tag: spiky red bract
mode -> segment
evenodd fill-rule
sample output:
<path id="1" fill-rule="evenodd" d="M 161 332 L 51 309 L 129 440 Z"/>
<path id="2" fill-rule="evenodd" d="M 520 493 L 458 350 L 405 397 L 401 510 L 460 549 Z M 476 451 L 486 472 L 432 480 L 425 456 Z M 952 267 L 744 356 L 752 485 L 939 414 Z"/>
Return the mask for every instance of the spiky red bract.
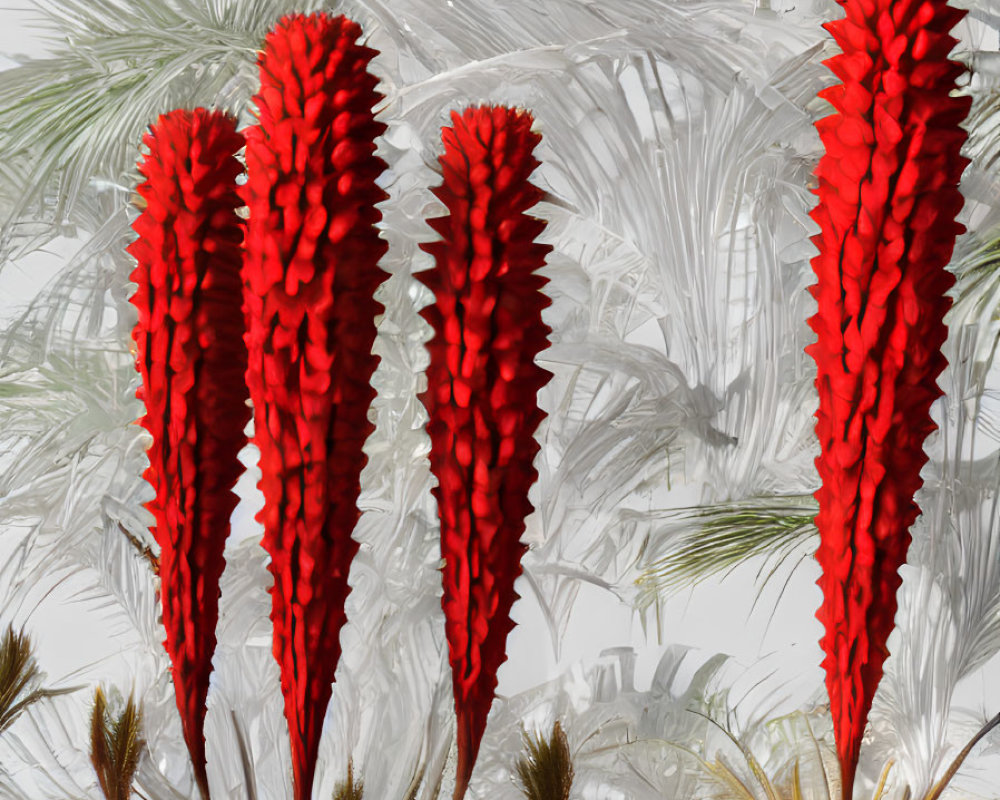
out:
<path id="1" fill-rule="evenodd" d="M 841 0 L 846 17 L 826 25 L 843 52 L 825 62 L 842 82 L 822 92 L 837 112 L 816 123 L 826 151 L 817 169 L 819 204 L 811 214 L 822 230 L 813 240 L 820 252 L 813 260 L 818 313 L 809 321 L 818 338 L 807 350 L 816 361 L 819 399 L 816 429 L 822 451 L 816 462 L 823 487 L 818 491 L 822 604 L 817 616 L 825 627 L 824 664 L 845 797 L 850 799 L 862 737 L 874 694 L 880 680 L 896 609 L 896 592 L 910 539 L 909 530 L 919 511 L 913 497 L 921 483 L 925 439 L 935 427 L 928 411 L 941 393 L 935 382 L 947 362 L 940 351 L 946 337 L 944 319 L 953 278 L 946 270 L 957 234 L 965 229 L 954 220 L 964 201 L 956 187 L 967 161 L 959 153 L 966 136 L 960 125 L 969 110 L 970 98 L 950 96 L 963 67 L 947 58 L 956 40 L 948 33 L 966 12 L 949 7 L 944 0 Z"/>
<path id="2" fill-rule="evenodd" d="M 416 276 L 435 293 L 435 302 L 421 312 L 435 331 L 429 347 L 428 389 L 421 398 L 429 414 L 430 464 L 439 485 L 434 490 L 439 510 L 443 566 L 443 604 L 457 718 L 458 765 L 455 798 L 463 797 L 476 759 L 512 624 L 509 613 L 515 598 L 514 585 L 526 547 L 519 541 L 532 508 L 527 495 L 538 474 L 531 463 L 539 448 L 533 435 L 544 414 L 537 406 L 536 393 L 552 377 L 533 360 L 547 345 L 548 328 L 542 321 L 542 310 L 551 302 L 540 290 L 548 280 L 536 274 L 552 247 L 534 242 L 545 223 L 524 213 L 539 201 L 541 192 L 527 180 L 539 162 L 531 154 L 541 137 L 531 131 L 532 115 L 506 107 L 480 107 L 452 114 L 452 127 L 443 128 L 442 185 L 434 190 L 449 215 L 429 221 L 442 240 L 421 246 L 435 258 L 435 267 Z"/>
<path id="3" fill-rule="evenodd" d="M 372 296 L 386 276 L 377 266 L 387 247 L 374 227 L 382 217 L 375 205 L 387 196 L 375 183 L 386 165 L 375 154 L 375 140 L 386 128 L 373 117 L 377 79 L 366 70 L 376 51 L 357 44 L 361 27 L 344 17 L 317 14 L 285 16 L 267 36 L 260 62 L 259 124 L 247 130 L 247 182 L 243 192 L 250 211 L 244 268 L 249 358 L 247 378 L 255 410 L 255 441 L 260 450 L 263 544 L 271 556 L 274 653 L 278 661 L 291 743 L 296 800 L 310 799 L 322 726 L 341 650 L 338 636 L 344 623 L 349 569 L 358 547 L 351 535 L 359 516 L 360 475 L 367 458 L 361 449 L 373 428 L 367 413 L 375 393 L 369 384 L 378 359 L 371 353 L 381 306 Z"/>
<path id="4" fill-rule="evenodd" d="M 237 499 L 232 489 L 242 469 L 237 455 L 246 442 L 244 428 L 250 416 L 244 379 L 247 357 L 243 338 L 241 263 L 242 223 L 235 210 L 242 205 L 235 181 L 243 169 L 235 154 L 244 145 L 233 120 L 219 112 L 177 110 L 160 117 L 143 138 L 148 152 L 138 166 L 144 180 L 136 190 L 146 205 L 133 226 L 139 238 L 128 248 L 138 264 L 131 277 L 138 287 L 132 301 L 139 313 L 134 333 L 141 384 L 138 396 L 145 401 L 146 415 L 139 421 L 153 435 L 145 477 L 157 493 L 147 506 L 155 517 L 154 535 L 160 547 L 159 571 L 164 627 L 184 736 L 202 795 L 207 796 L 204 724 L 212 657 L 214 652 L 224 548 Z"/>

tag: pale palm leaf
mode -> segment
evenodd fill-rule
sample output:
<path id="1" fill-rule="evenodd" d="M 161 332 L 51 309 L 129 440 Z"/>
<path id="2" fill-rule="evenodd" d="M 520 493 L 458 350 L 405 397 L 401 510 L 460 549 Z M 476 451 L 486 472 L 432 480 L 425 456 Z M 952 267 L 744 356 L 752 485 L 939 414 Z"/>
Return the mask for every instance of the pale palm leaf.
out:
<path id="1" fill-rule="evenodd" d="M 284 13 L 319 6 L 317 2 L 237 0 L 202 3 L 186 0 L 119 2 L 112 0 L 37 0 L 52 41 L 51 54 L 0 73 L 0 155 L 6 171 L 19 170 L 19 190 L 8 209 L 4 238 L 10 240 L 20 222 L 37 229 L 37 219 L 60 225 L 72 218 L 81 197 L 102 187 L 116 189 L 121 203 L 134 183 L 134 167 L 142 132 L 160 114 L 177 107 L 214 106 L 248 118 L 249 101 L 256 84 L 255 56 L 266 31 Z"/>

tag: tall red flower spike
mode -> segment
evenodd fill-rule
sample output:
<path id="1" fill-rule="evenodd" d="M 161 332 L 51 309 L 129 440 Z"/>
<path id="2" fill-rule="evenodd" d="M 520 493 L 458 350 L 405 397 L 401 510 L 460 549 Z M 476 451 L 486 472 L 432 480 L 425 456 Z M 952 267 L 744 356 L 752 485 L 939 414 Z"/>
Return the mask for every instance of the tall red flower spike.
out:
<path id="1" fill-rule="evenodd" d="M 349 569 L 358 547 L 351 535 L 359 516 L 360 473 L 367 460 L 362 448 L 373 428 L 367 413 L 375 393 L 369 384 L 378 359 L 371 353 L 381 306 L 372 296 L 386 275 L 377 266 L 387 247 L 374 227 L 382 215 L 374 206 L 388 196 L 375 184 L 386 164 L 374 154 L 374 141 L 386 128 L 374 119 L 372 108 L 381 97 L 366 66 L 377 52 L 356 43 L 362 28 L 344 17 L 287 15 L 267 37 L 260 63 L 259 124 L 247 131 L 247 182 L 244 193 L 250 210 L 244 267 L 249 353 L 248 383 L 255 408 L 255 441 L 259 448 L 265 506 L 259 517 L 265 528 L 263 544 L 271 556 L 274 653 L 280 665 L 286 717 L 290 731 L 296 799 L 309 800 L 322 727 L 340 654 L 339 633 L 344 623 Z"/>
<path id="2" fill-rule="evenodd" d="M 536 274 L 552 247 L 535 243 L 545 223 L 524 213 L 539 201 L 541 192 L 527 180 L 539 162 L 531 154 L 541 137 L 530 130 L 533 121 L 530 113 L 502 107 L 480 107 L 452 114 L 453 128 L 443 127 L 442 185 L 433 191 L 450 213 L 429 223 L 443 240 L 421 246 L 435 257 L 436 266 L 417 277 L 434 292 L 435 302 L 421 313 L 435 329 L 429 347 L 428 391 L 421 397 L 429 413 L 430 463 L 439 485 L 434 491 L 439 507 L 444 593 L 442 598 L 457 717 L 458 766 L 455 799 L 463 798 L 476 759 L 512 624 L 509 614 L 524 547 L 519 541 L 532 506 L 526 496 L 537 475 L 532 463 L 539 448 L 533 435 L 544 414 L 537 406 L 536 393 L 552 376 L 533 362 L 536 355 L 547 346 L 548 329 L 540 314 L 550 301 L 540 290 L 548 280 Z"/>
<path id="3" fill-rule="evenodd" d="M 962 226 L 954 220 L 963 202 L 957 186 L 967 160 L 959 154 L 966 135 L 959 125 L 969 110 L 970 98 L 950 96 L 963 67 L 947 58 L 956 40 L 948 33 L 966 12 L 949 7 L 944 0 L 841 0 L 847 17 L 825 25 L 843 51 L 825 63 L 842 82 L 822 92 L 837 112 L 816 124 L 827 152 L 817 168 L 819 204 L 811 214 L 822 230 L 813 240 L 820 250 L 812 262 L 818 281 L 812 289 L 819 311 L 810 321 L 818 341 L 807 349 L 816 361 L 819 399 L 816 430 L 822 449 L 816 463 L 823 484 L 818 492 L 822 605 L 817 615 L 825 627 L 824 662 L 845 800 L 851 797 L 861 741 L 874 694 L 880 680 L 896 609 L 896 592 L 910 540 L 909 529 L 919 512 L 913 496 L 921 484 L 924 440 L 935 427 L 928 410 L 941 393 L 935 382 L 947 362 L 940 351 L 947 334 L 943 319 L 951 301 L 945 296 L 954 279 L 945 269 Z"/>
<path id="4" fill-rule="evenodd" d="M 235 182 L 243 167 L 234 155 L 244 144 L 231 119 L 219 112 L 177 110 L 160 117 L 143 139 L 148 152 L 138 167 L 145 180 L 137 189 L 146 206 L 133 225 L 139 237 L 128 249 L 139 262 L 131 277 L 138 287 L 132 301 L 140 314 L 133 334 L 142 384 L 137 396 L 145 401 L 146 415 L 139 421 L 153 436 L 145 477 L 157 492 L 148 506 L 155 518 L 154 535 L 160 547 L 159 575 L 166 640 L 184 735 L 202 795 L 208 798 L 204 727 L 211 662 L 215 647 L 223 553 L 237 499 L 232 489 L 242 469 L 237 457 L 245 442 L 244 428 L 250 415 L 244 378 L 247 357 L 243 339 L 241 260 L 242 223 L 235 210 L 242 205 Z"/>

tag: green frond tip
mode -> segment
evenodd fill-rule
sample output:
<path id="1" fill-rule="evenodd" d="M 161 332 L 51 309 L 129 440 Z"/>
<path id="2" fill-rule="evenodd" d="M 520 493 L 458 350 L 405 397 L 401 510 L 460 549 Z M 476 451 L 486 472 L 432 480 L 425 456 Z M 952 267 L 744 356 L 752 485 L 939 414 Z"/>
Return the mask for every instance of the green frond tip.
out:
<path id="1" fill-rule="evenodd" d="M 640 590 L 639 607 L 646 608 L 656 602 L 660 596 L 688 587 L 719 573 L 733 568 L 751 557 L 765 555 L 773 565 L 764 580 L 805 542 L 817 535 L 814 520 L 817 509 L 813 497 L 805 495 L 759 497 L 717 505 L 677 509 L 673 519 L 657 538 L 665 542 L 666 554 L 653 556 L 643 569 L 636 583 Z"/>
<path id="2" fill-rule="evenodd" d="M 42 674 L 34 657 L 30 637 L 22 631 L 17 631 L 9 625 L 0 639 L 0 733 L 6 730 L 22 712 L 35 703 L 43 699 L 75 691 L 75 688 L 53 689 L 41 688 Z"/>
<path id="3" fill-rule="evenodd" d="M 995 275 L 1000 269 L 1000 231 L 994 230 L 983 241 L 964 257 L 959 260 L 955 267 L 955 271 L 959 280 L 957 284 L 960 289 L 964 288 L 962 281 L 967 281 L 973 287 L 979 280 Z M 959 290 L 958 297 L 964 297 L 967 292 Z"/>
<path id="4" fill-rule="evenodd" d="M 574 775 L 571 753 L 567 737 L 561 726 L 560 721 L 556 721 L 548 738 L 540 734 L 533 736 L 524 733 L 525 748 L 527 752 L 517 763 L 516 769 L 521 791 L 528 800 L 568 800 Z"/>
<path id="5" fill-rule="evenodd" d="M 956 284 L 953 292 L 954 302 L 948 316 L 948 326 L 977 325 L 988 331 L 1000 317 L 1000 231 L 994 230 L 987 239 L 957 261 L 955 265 Z"/>
<path id="6" fill-rule="evenodd" d="M 90 728 L 91 760 L 97 774 L 99 785 L 106 800 L 127 800 L 132 794 L 132 784 L 145 743 L 141 736 L 142 720 L 141 710 L 130 695 L 123 711 L 116 717 L 108 712 L 106 697 L 99 686 L 95 691 Z"/>
<path id="7" fill-rule="evenodd" d="M 346 781 L 337 784 L 334 790 L 333 800 L 363 800 L 363 781 L 355 782 L 353 770 L 353 762 L 349 759 L 347 769 L 347 776 Z"/>

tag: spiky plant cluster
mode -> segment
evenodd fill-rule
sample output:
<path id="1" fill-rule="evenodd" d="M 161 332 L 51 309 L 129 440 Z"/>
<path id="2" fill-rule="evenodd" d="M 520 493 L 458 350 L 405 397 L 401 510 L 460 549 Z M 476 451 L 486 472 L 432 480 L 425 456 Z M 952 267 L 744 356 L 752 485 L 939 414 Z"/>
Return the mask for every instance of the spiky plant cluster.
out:
<path id="1" fill-rule="evenodd" d="M 530 735 L 525 732 L 523 736 L 526 754 L 519 759 L 516 765 L 516 771 L 522 792 L 527 800 L 569 800 L 574 774 L 572 755 L 567 737 L 558 719 L 554 724 L 548 738 L 541 734 Z"/>
<path id="2" fill-rule="evenodd" d="M 145 742 L 142 737 L 142 712 L 130 695 L 123 710 L 117 716 L 110 712 L 102 689 L 98 687 L 95 691 L 90 723 L 90 739 L 91 761 L 97 774 L 99 786 L 106 800 L 128 800 L 133 794 L 132 785 Z"/>
<path id="3" fill-rule="evenodd" d="M 536 273 L 551 248 L 535 242 L 545 223 L 524 213 L 539 201 L 542 192 L 527 180 L 539 163 L 531 154 L 541 136 L 531 131 L 531 114 L 507 107 L 479 107 L 452 114 L 452 127 L 443 128 L 442 185 L 433 190 L 449 213 L 429 222 L 442 240 L 422 246 L 435 258 L 435 266 L 417 277 L 434 292 L 434 303 L 421 312 L 434 329 L 427 372 L 428 388 L 422 399 L 429 415 L 430 456 L 441 527 L 445 619 L 458 728 L 458 771 L 455 798 L 463 796 L 476 759 L 512 623 L 509 613 L 515 597 L 514 585 L 526 547 L 519 542 L 532 507 L 526 495 L 537 476 L 532 461 L 539 448 L 533 433 L 544 415 L 535 396 L 551 375 L 533 362 L 536 355 L 547 346 L 548 329 L 540 315 L 550 300 L 540 291 L 547 280 Z"/>
<path id="4" fill-rule="evenodd" d="M 951 301 L 944 295 L 954 281 L 946 269 L 957 234 L 965 229 L 954 220 L 963 202 L 956 185 L 967 162 L 959 153 L 966 136 L 960 125 L 970 106 L 970 98 L 951 96 L 963 67 L 947 58 L 956 41 L 948 32 L 965 14 L 942 0 L 841 0 L 846 17 L 825 25 L 844 52 L 826 63 L 842 82 L 822 92 L 837 112 L 817 123 L 826 152 L 817 169 L 819 203 L 812 214 L 822 231 L 813 239 L 820 252 L 813 260 L 818 313 L 809 321 L 818 338 L 808 349 L 816 362 L 819 399 L 816 430 L 822 450 L 816 462 L 823 486 L 818 492 L 822 605 L 817 616 L 824 625 L 825 668 L 845 800 L 851 797 L 862 735 L 887 654 L 886 642 L 894 622 L 900 569 L 910 542 L 909 528 L 919 513 L 913 495 L 920 486 L 924 441 L 935 427 L 928 410 L 941 393 L 935 382 L 946 363 L 940 349 L 947 335 L 943 319 Z"/>
<path id="5" fill-rule="evenodd" d="M 131 277 L 138 287 L 132 301 L 139 313 L 134 333 L 141 384 L 138 394 L 147 410 L 140 422 L 153 437 L 145 476 L 157 493 L 148 506 L 155 519 L 153 532 L 160 547 L 159 571 L 164 627 L 184 735 L 201 793 L 208 797 L 204 731 L 206 700 L 215 647 L 223 553 L 237 499 L 232 489 L 243 468 L 237 457 L 246 440 L 243 430 L 249 418 L 245 383 L 246 353 L 243 337 L 241 266 L 242 223 L 235 211 L 241 205 L 235 181 L 243 168 L 234 154 L 244 145 L 232 119 L 218 112 L 177 110 L 160 117 L 143 138 L 148 151 L 138 167 L 144 179 L 137 189 L 144 208 L 133 226 L 139 238 L 128 248 L 138 263 Z"/>
<path id="6" fill-rule="evenodd" d="M 74 691 L 74 688 L 54 689 L 46 689 L 41 686 L 42 674 L 33 653 L 30 637 L 22 631 L 16 630 L 9 624 L 0 639 L 0 733 L 6 730 L 17 718 L 23 712 L 38 701 Z"/>
<path id="7" fill-rule="evenodd" d="M 244 270 L 249 358 L 247 379 L 255 411 L 255 441 L 260 451 L 263 545 L 271 555 L 273 646 L 281 671 L 281 685 L 290 732 L 296 799 L 310 798 L 321 730 L 341 649 L 338 635 L 344 623 L 349 569 L 358 547 L 351 535 L 359 516 L 360 473 L 367 460 L 362 448 L 373 428 L 367 413 L 375 393 L 369 383 L 378 359 L 372 353 L 376 316 L 383 308 L 372 296 L 386 276 L 377 266 L 387 247 L 374 226 L 382 217 L 374 205 L 388 196 L 375 184 L 386 164 L 374 154 L 374 140 L 386 127 L 374 119 L 377 79 L 366 70 L 375 52 L 357 43 L 361 27 L 345 18 L 318 14 L 285 16 L 267 37 L 260 61 L 259 124 L 247 130 L 247 182 L 243 193 L 250 211 Z"/>

